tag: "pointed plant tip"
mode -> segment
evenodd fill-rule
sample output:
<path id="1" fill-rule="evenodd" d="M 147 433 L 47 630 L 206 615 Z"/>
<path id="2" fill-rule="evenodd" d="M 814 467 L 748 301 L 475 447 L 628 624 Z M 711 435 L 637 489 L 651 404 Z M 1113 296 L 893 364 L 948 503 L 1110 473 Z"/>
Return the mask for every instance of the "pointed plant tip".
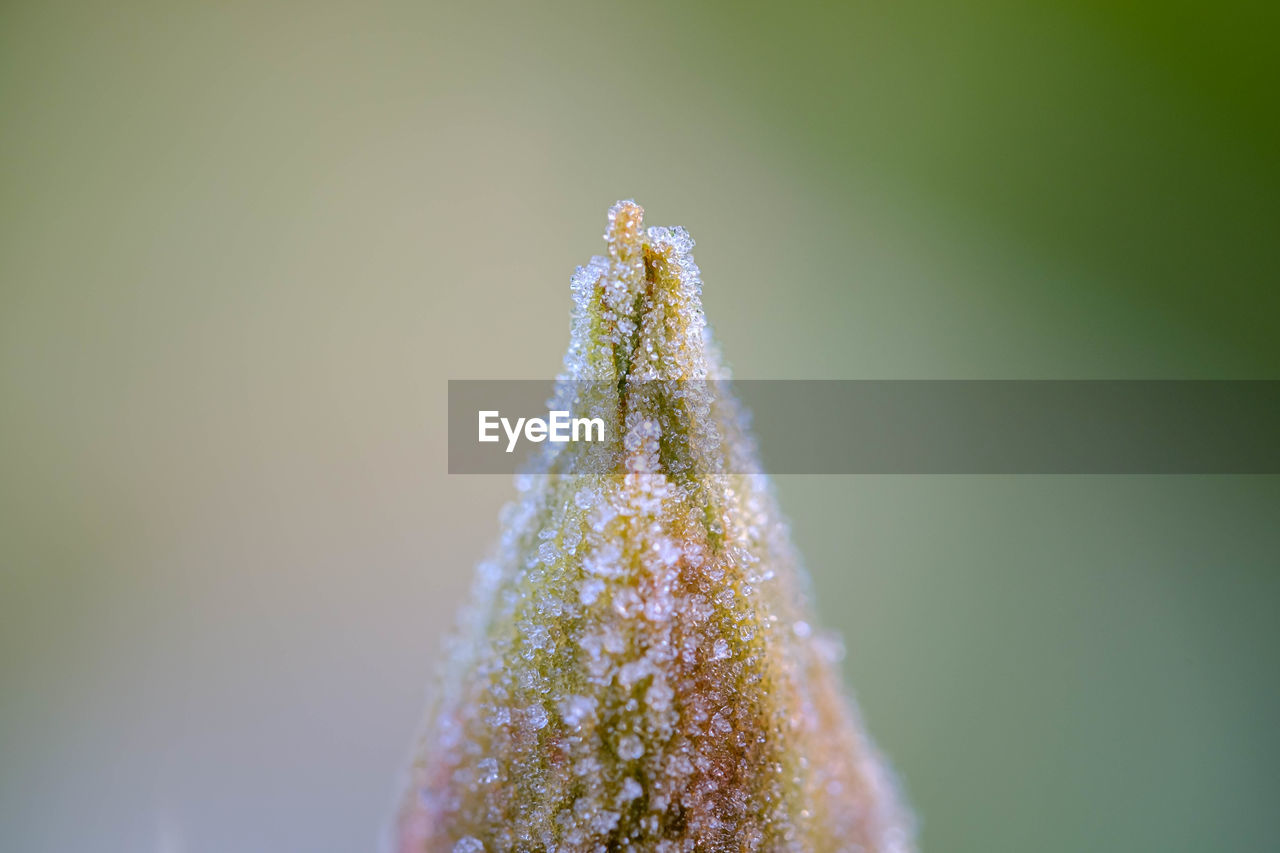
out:
<path id="1" fill-rule="evenodd" d="M 628 199 L 610 207 L 605 237 L 609 251 L 574 274 L 575 311 L 565 381 L 598 380 L 602 396 L 593 402 L 625 430 L 626 463 L 563 476 L 525 477 L 517 500 L 502 513 L 503 528 L 492 553 L 477 569 L 475 589 L 428 709 L 394 830 L 397 853 L 619 850 L 662 853 L 712 851 L 904 853 L 913 849 L 912 828 L 893 781 L 841 685 L 830 636 L 816 630 L 803 569 L 766 478 L 724 473 L 744 469 L 755 453 L 736 402 L 722 391 L 694 400 L 671 384 L 724 375 L 702 319 L 700 275 L 683 228 L 643 228 L 643 209 Z M 548 448 L 550 473 L 569 450 Z"/>
<path id="2" fill-rule="evenodd" d="M 629 199 L 618 200 L 609 210 L 608 215 L 609 221 L 612 222 L 620 218 L 633 218 L 637 223 L 643 220 L 644 210 L 634 199 Z"/>

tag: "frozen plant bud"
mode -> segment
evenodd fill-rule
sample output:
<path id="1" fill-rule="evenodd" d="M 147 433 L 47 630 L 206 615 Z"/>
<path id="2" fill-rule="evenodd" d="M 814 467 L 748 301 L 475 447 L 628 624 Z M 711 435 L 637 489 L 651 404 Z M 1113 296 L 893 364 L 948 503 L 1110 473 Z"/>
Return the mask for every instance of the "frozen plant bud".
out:
<path id="1" fill-rule="evenodd" d="M 642 208 L 627 200 L 609 210 L 606 256 L 594 258 L 573 276 L 573 331 L 560 386 L 565 408 L 603 417 L 619 442 L 616 455 L 585 456 L 581 445 L 546 445 L 539 469 L 522 479 L 519 501 L 507 510 L 497 550 L 477 574 L 474 596 L 428 714 L 394 830 L 397 853 L 449 851 L 774 851 L 894 853 L 913 849 L 910 825 L 891 778 L 843 694 L 827 637 L 814 629 L 802 569 L 765 476 L 733 473 L 759 469 L 737 404 L 705 381 L 727 378 L 706 329 L 690 236 L 681 228 L 642 228 Z"/>

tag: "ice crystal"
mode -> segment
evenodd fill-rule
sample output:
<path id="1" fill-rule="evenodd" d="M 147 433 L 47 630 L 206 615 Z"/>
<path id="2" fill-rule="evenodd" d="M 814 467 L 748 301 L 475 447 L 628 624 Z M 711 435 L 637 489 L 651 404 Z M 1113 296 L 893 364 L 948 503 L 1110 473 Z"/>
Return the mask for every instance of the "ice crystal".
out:
<path id="1" fill-rule="evenodd" d="M 572 276 L 573 328 L 559 388 L 560 407 L 603 418 L 620 440 L 618 455 L 583 456 L 575 444 L 548 446 L 538 469 L 517 479 L 519 498 L 502 513 L 503 532 L 493 555 L 477 571 L 473 594 L 418 744 L 394 833 L 398 853 L 504 851 L 778 851 L 892 853 L 913 849 L 910 827 L 889 774 L 844 696 L 837 672 L 839 641 L 814 629 L 803 571 L 765 477 L 728 473 L 758 469 L 738 405 L 703 381 L 726 378 L 705 323 L 692 238 L 681 228 L 643 228 L 641 207 L 624 200 L 609 210 L 605 256 L 594 258 Z"/>

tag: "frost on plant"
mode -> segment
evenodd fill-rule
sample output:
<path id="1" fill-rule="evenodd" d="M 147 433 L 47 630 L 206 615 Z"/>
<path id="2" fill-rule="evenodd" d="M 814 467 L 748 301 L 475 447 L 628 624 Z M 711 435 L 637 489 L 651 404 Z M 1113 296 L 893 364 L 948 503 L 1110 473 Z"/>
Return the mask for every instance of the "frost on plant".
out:
<path id="1" fill-rule="evenodd" d="M 596 257 L 574 274 L 572 335 L 558 392 L 557 406 L 604 418 L 619 441 L 618 454 L 583 457 L 580 444 L 547 445 L 533 472 L 517 478 L 518 498 L 503 511 L 501 540 L 476 572 L 475 588 L 427 715 L 393 831 L 397 853 L 497 851 L 906 851 L 912 849 L 910 826 L 890 776 L 842 691 L 836 663 L 838 643 L 812 627 L 805 576 L 765 477 L 731 473 L 753 469 L 755 451 L 735 402 L 704 381 L 726 378 L 700 308 L 701 281 L 684 228 L 642 228 L 642 208 L 626 200 L 609 210 L 605 257 Z"/>

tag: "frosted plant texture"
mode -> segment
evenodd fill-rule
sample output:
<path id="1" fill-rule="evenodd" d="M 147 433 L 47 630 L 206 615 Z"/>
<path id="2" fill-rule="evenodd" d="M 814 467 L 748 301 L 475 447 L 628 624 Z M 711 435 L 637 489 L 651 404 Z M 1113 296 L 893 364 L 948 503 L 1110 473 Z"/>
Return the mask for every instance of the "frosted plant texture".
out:
<path id="1" fill-rule="evenodd" d="M 463 615 L 417 745 L 393 832 L 396 853 L 506 851 L 851 851 L 887 853 L 914 849 L 910 826 L 891 777 L 844 695 L 838 673 L 839 642 L 813 626 L 803 570 L 765 476 L 730 473 L 758 469 L 742 413 L 732 399 L 699 380 L 727 378 L 705 323 L 692 240 L 683 228 L 642 227 L 642 208 L 627 200 L 609 210 L 605 256 L 595 257 L 572 276 L 573 328 L 555 406 L 605 418 L 619 453 L 586 455 L 580 444 L 547 445 L 531 472 L 517 478 L 518 498 L 501 513 L 502 538 L 476 572 L 472 602 Z"/>

